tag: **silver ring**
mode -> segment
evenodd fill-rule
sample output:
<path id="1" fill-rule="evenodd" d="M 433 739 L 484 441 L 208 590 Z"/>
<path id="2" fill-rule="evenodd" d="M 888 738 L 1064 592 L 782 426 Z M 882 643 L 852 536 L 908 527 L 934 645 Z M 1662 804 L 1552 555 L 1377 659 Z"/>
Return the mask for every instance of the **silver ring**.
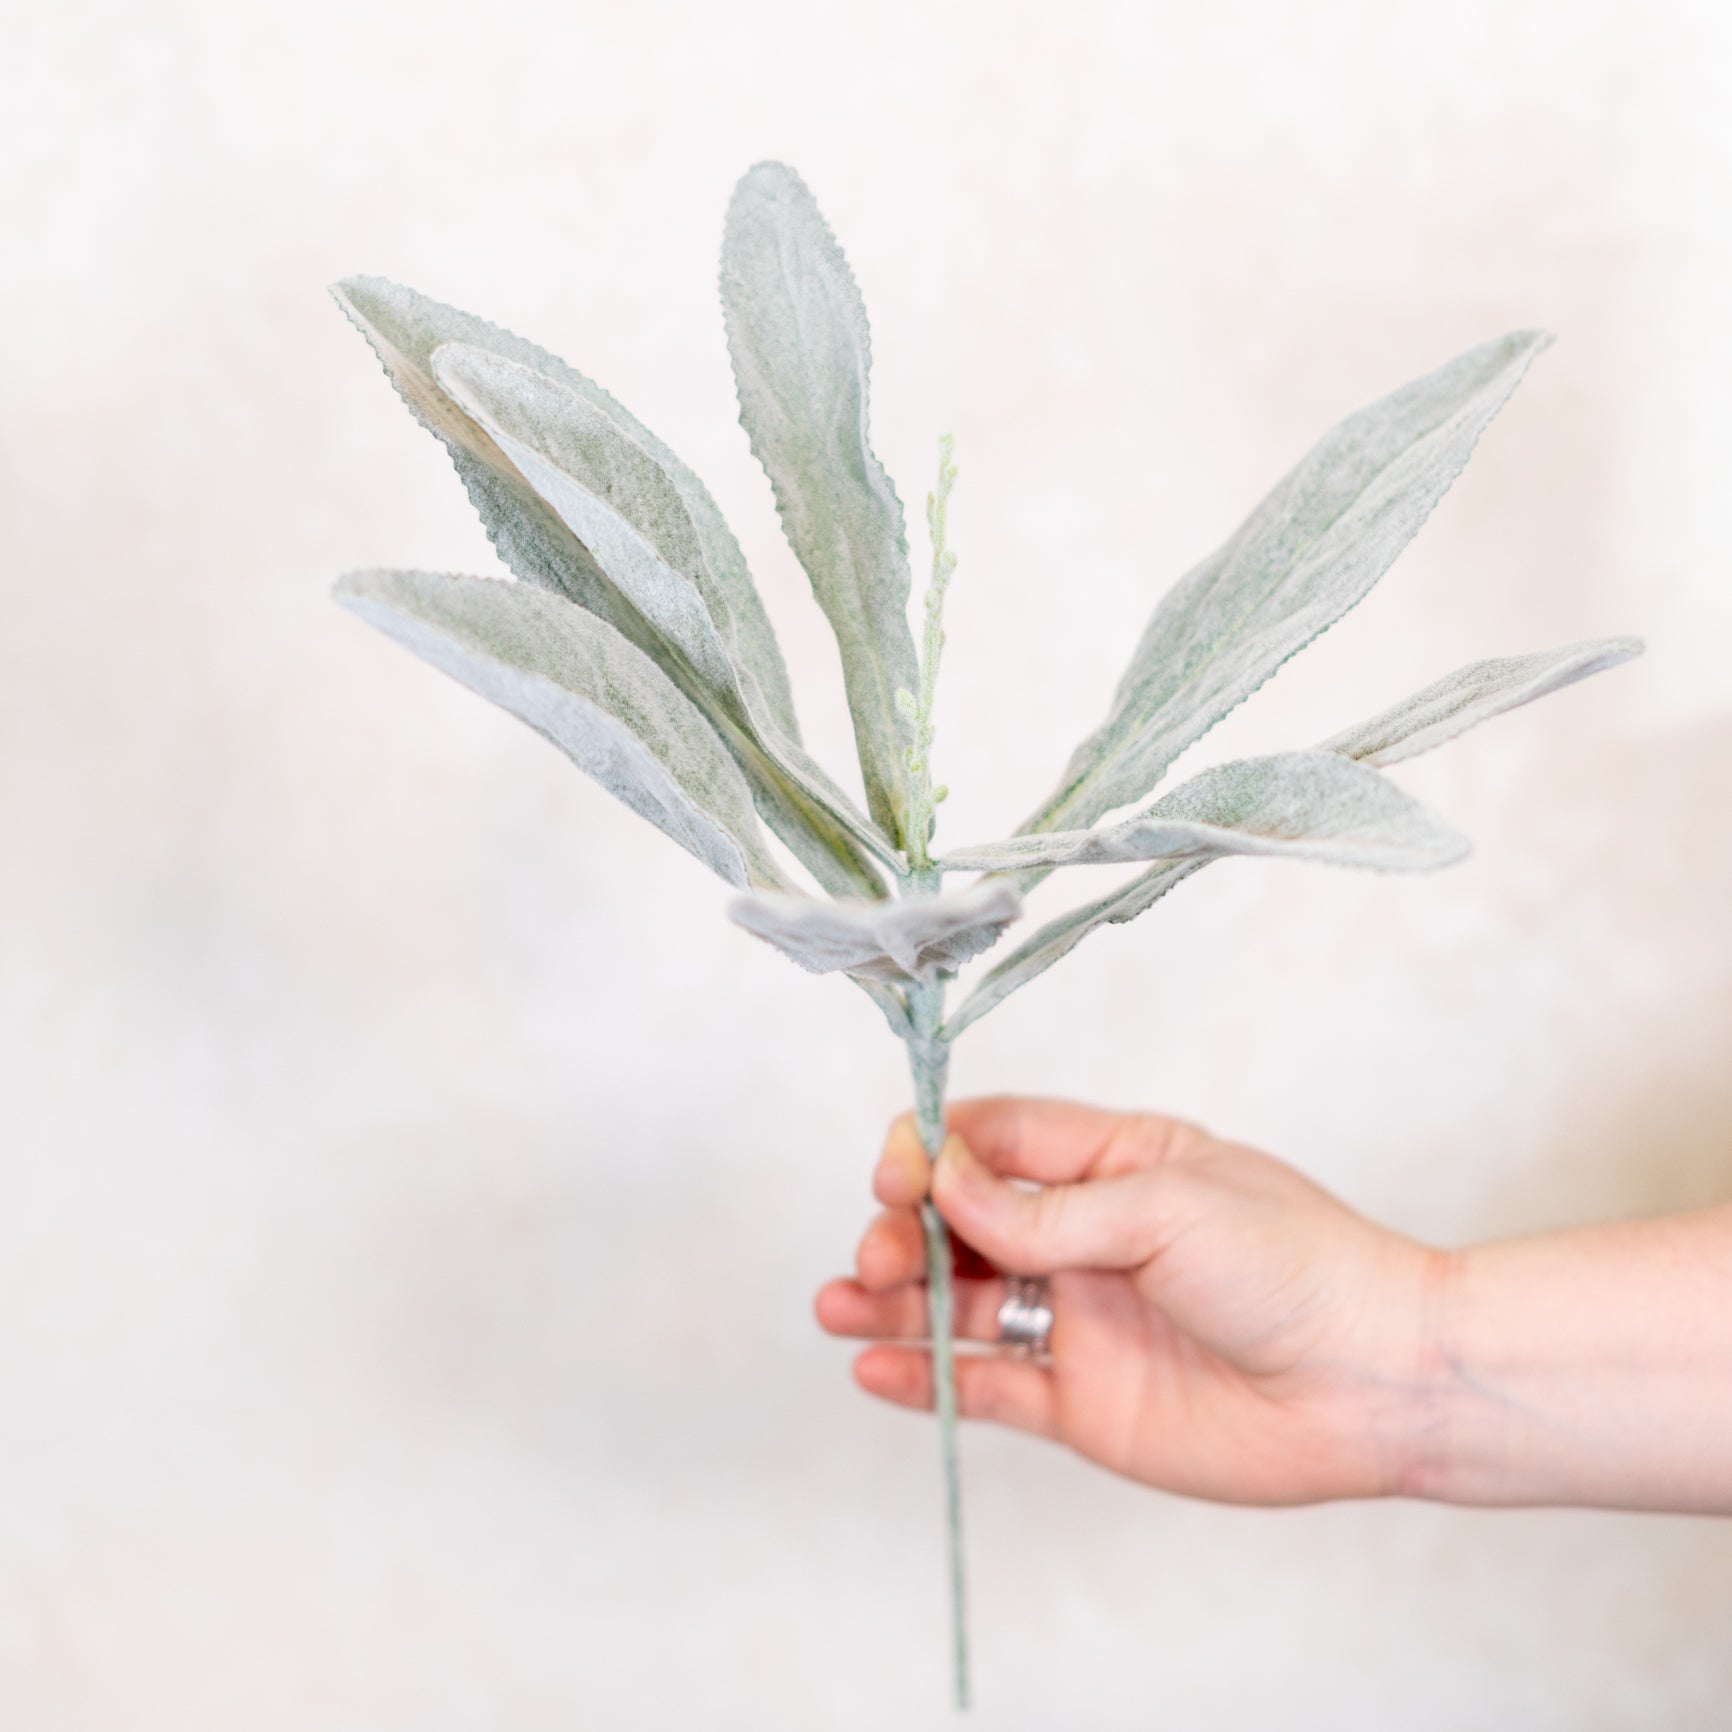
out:
<path id="1" fill-rule="evenodd" d="M 1006 1276 L 1007 1294 L 997 1313 L 1000 1342 L 1018 1356 L 1029 1357 L 1046 1354 L 1049 1350 L 1053 1317 L 1046 1279 Z"/>

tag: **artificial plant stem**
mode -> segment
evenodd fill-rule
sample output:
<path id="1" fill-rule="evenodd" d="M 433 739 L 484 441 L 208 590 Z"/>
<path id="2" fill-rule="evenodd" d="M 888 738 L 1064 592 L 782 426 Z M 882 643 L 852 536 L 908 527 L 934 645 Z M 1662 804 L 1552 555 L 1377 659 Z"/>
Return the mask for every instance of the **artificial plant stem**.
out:
<path id="1" fill-rule="evenodd" d="M 962 1535 L 960 1469 L 957 1444 L 952 1263 L 948 1231 L 930 1199 L 921 1208 L 926 1257 L 934 1395 L 939 1428 L 947 1525 L 955 1700 L 958 1710 L 969 1705 L 969 1675 L 966 1577 Z M 914 1033 L 907 1043 L 914 1090 L 917 1128 L 930 1162 L 936 1161 L 945 1136 L 944 1098 L 950 1048 L 940 1032 L 945 988 L 941 979 L 911 987 L 907 993 Z M 917 878 L 913 893 L 921 893 Z"/>

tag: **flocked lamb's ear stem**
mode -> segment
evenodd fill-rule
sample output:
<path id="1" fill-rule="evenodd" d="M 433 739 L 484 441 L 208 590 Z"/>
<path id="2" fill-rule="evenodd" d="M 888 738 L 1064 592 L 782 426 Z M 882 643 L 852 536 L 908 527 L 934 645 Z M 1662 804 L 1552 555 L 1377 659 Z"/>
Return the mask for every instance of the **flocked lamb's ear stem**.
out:
<path id="1" fill-rule="evenodd" d="M 870 813 L 896 844 L 905 845 L 908 781 L 895 696 L 898 688 L 914 689 L 918 671 L 906 614 L 910 585 L 903 508 L 868 438 L 869 337 L 864 305 L 844 256 L 803 181 L 784 165 L 762 162 L 741 179 L 729 207 L 722 258 L 721 295 L 744 429 L 772 484 L 785 532 L 837 637 Z"/>
<path id="2" fill-rule="evenodd" d="M 1056 790 L 1022 827 L 1025 832 L 1078 828 L 1150 791 L 1173 760 L 1369 591 L 1420 527 L 1466 463 L 1478 438 L 1551 337 L 1540 331 L 1519 331 L 1481 345 L 1343 421 L 1269 494 L 1227 544 L 1188 573 L 1161 602 L 1122 678 L 1106 721 L 1074 754 Z"/>
<path id="3" fill-rule="evenodd" d="M 940 1438 L 942 1483 L 946 1523 L 954 1702 L 958 1711 L 967 1709 L 971 1698 L 966 1566 L 963 1532 L 955 1366 L 954 1270 L 948 1228 L 929 1198 L 920 1207 L 926 1266 L 934 1403 Z M 945 984 L 942 978 L 908 989 L 911 1033 L 906 1043 L 914 1095 L 916 1125 L 929 1162 L 937 1161 L 946 1131 L 945 1101 L 951 1044 L 943 1026 Z"/>

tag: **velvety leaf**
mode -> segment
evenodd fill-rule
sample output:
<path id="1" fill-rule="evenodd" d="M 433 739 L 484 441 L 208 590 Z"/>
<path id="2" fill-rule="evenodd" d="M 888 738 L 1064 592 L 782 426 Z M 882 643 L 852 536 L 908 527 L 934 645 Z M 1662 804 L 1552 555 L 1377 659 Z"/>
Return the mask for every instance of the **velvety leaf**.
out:
<path id="1" fill-rule="evenodd" d="M 767 849 L 744 778 L 704 717 L 653 662 L 595 616 L 553 594 L 520 583 L 426 573 L 373 571 L 351 574 L 340 581 L 335 594 L 344 605 L 471 689 L 528 722 L 616 796 L 734 885 L 780 887 L 787 883 Z"/>
<path id="2" fill-rule="evenodd" d="M 951 1040 L 1012 993 L 1047 970 L 1100 925 L 1126 923 L 1143 913 L 1177 884 L 1207 863 L 1210 857 L 1158 862 L 1128 883 L 1043 925 L 979 980 L 966 999 L 946 1021 L 944 1033 Z"/>
<path id="3" fill-rule="evenodd" d="M 782 732 L 797 741 L 799 734 L 785 667 L 771 626 L 736 541 L 703 483 L 668 447 L 605 391 L 582 373 L 537 346 L 483 320 L 379 277 L 358 276 L 337 284 L 331 293 L 366 338 L 414 416 L 445 443 L 491 538 L 506 566 L 519 576 L 558 590 L 609 618 L 609 596 L 597 594 L 594 563 L 487 436 L 440 391 L 432 375 L 431 358 L 440 346 L 456 342 L 523 364 L 591 403 L 656 461 L 676 489 L 713 580 L 728 601 L 737 653 L 751 672 Z"/>
<path id="4" fill-rule="evenodd" d="M 1184 576 L 1158 607 L 1117 690 L 1106 722 L 1075 751 L 1057 790 L 1022 828 L 1026 832 L 1077 828 L 1148 793 L 1176 757 L 1366 594 L 1407 545 L 1469 458 L 1476 440 L 1550 337 L 1523 330 L 1481 345 L 1343 421 L 1274 489 L 1227 544 Z"/>
<path id="5" fill-rule="evenodd" d="M 1466 840 L 1377 771 L 1346 758 L 1319 751 L 1288 753 L 1233 762 L 1207 769 L 1129 820 L 1100 828 L 1025 836 L 955 851 L 938 862 L 945 871 L 1006 871 L 1234 854 L 1276 855 L 1382 870 L 1431 870 L 1451 863 L 1467 853 Z"/>
<path id="6" fill-rule="evenodd" d="M 359 277 L 339 285 L 332 293 L 372 345 L 408 406 L 446 445 L 500 557 L 519 576 L 559 592 L 606 621 L 663 669 L 715 727 L 748 780 L 759 812 L 825 889 L 843 895 L 882 896 L 884 884 L 849 827 L 767 754 L 758 735 L 724 710 L 694 668 L 669 655 L 665 641 L 482 426 L 444 392 L 432 374 L 433 356 L 438 348 L 457 343 L 533 369 L 606 416 L 669 476 L 733 623 L 733 648 L 756 675 L 755 691 L 780 728 L 781 759 L 806 765 L 805 786 L 830 785 L 799 750 L 781 657 L 737 546 L 702 484 L 662 443 L 593 382 L 536 346 L 473 317 L 382 279 Z"/>
<path id="7" fill-rule="evenodd" d="M 1616 667 L 1642 653 L 1642 642 L 1629 636 L 1585 642 L 1557 650 L 1469 663 L 1367 721 L 1331 738 L 1317 749 L 1379 766 L 1391 765 L 1439 746 L 1478 724 L 1601 671 Z"/>
<path id="8" fill-rule="evenodd" d="M 1058 833 L 1046 840 L 1063 844 L 1048 856 L 1006 857 L 1007 869 L 1164 856 L 1131 882 L 1046 924 L 983 977 L 946 1026 L 952 1036 L 1058 961 L 1099 925 L 1126 923 L 1144 912 L 1179 881 L 1210 861 L 1232 854 L 1276 855 L 1379 870 L 1431 870 L 1452 864 L 1468 852 L 1467 840 L 1373 768 L 1324 752 L 1297 752 L 1235 762 L 1206 770 L 1127 823 L 1093 832 Z M 961 857 L 991 855 L 992 849 L 961 851 Z"/>
<path id="9" fill-rule="evenodd" d="M 730 917 L 812 973 L 845 972 L 869 980 L 904 983 L 948 972 L 997 941 L 1005 926 L 1021 914 L 1021 899 L 1011 883 L 987 880 L 956 893 L 886 902 L 827 902 L 794 894 L 762 892 L 737 898 L 730 906 Z"/>
<path id="10" fill-rule="evenodd" d="M 911 583 L 901 502 L 868 441 L 869 336 L 864 305 L 844 256 L 806 186 L 791 169 L 765 162 L 750 170 L 735 190 L 727 218 L 721 270 L 721 295 L 744 429 L 771 482 L 784 530 L 837 637 L 870 813 L 899 844 L 909 797 L 905 734 L 896 709 L 895 691 L 918 689 L 918 667 L 906 613 Z"/>
<path id="11" fill-rule="evenodd" d="M 474 419 L 592 554 L 606 574 L 684 667 L 667 666 L 677 684 L 688 669 L 714 702 L 704 708 L 714 718 L 716 704 L 810 806 L 821 810 L 833 849 L 837 829 L 898 867 L 894 847 L 795 742 L 782 733 L 749 669 L 740 663 L 729 604 L 714 579 L 684 503 L 661 464 L 605 414 L 560 383 L 522 365 L 463 345 L 445 345 L 432 358 L 433 374 L 442 389 Z M 858 891 L 858 884 L 828 886 L 844 894 Z"/>

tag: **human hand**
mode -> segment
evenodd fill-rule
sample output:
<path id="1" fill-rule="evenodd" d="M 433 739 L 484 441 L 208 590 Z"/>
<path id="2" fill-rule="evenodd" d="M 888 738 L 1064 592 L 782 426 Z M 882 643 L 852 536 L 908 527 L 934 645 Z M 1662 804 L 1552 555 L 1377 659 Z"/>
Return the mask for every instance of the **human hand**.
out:
<path id="1" fill-rule="evenodd" d="M 1366 1221 L 1284 1163 L 1174 1120 L 1036 1099 L 994 1098 L 953 1103 L 942 1157 L 931 1168 L 910 1118 L 892 1126 L 873 1183 L 883 1208 L 857 1249 L 858 1279 L 830 1281 L 816 1297 L 817 1318 L 829 1333 L 878 1340 L 855 1359 L 855 1377 L 868 1392 L 905 1407 L 931 1406 L 930 1353 L 916 1342 L 928 1334 L 923 1241 L 917 1210 L 928 1190 L 959 1244 L 955 1329 L 959 1340 L 994 1343 L 1005 1284 L 996 1272 L 1049 1276 L 1053 1322 L 1048 1363 L 993 1353 L 957 1355 L 959 1411 L 1051 1438 L 1122 1475 L 1179 1493 L 1237 1503 L 1286 1504 L 1409 1490 L 1425 1390 L 1434 1382 L 1429 1317 L 1449 1273 L 1449 1258 Z"/>

